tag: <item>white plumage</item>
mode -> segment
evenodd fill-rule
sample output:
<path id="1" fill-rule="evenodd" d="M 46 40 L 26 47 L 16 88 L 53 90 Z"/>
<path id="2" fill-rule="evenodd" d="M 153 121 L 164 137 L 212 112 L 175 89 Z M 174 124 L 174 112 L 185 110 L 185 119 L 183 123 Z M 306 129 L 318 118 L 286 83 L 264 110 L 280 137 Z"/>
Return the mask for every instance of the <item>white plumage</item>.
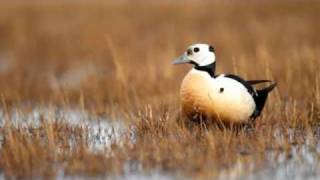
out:
<path id="1" fill-rule="evenodd" d="M 211 119 L 215 119 L 223 121 L 232 122 L 236 122 L 241 123 L 247 121 L 255 109 L 255 103 L 253 98 L 248 92 L 246 88 L 240 83 L 232 79 L 224 77 L 224 75 L 221 75 L 213 79 L 207 72 L 203 72 L 199 70 L 192 69 L 185 77 L 181 85 L 180 97 L 182 106 L 183 112 L 190 116 L 194 116 L 194 113 L 201 113 Z"/>
<path id="2" fill-rule="evenodd" d="M 252 84 L 270 81 L 266 80 L 245 81 L 239 77 L 234 75 L 215 75 L 215 56 L 213 47 L 206 44 L 196 44 L 189 47 L 186 52 L 175 61 L 175 64 L 188 63 L 194 64 L 194 68 L 185 76 L 181 84 L 180 95 L 181 104 L 183 113 L 187 115 L 190 119 L 201 118 L 228 123 L 247 123 L 249 119 L 253 118 L 253 119 L 260 115 L 268 94 L 275 86 L 275 83 L 266 88 L 261 90 L 257 90 L 253 88 Z"/>

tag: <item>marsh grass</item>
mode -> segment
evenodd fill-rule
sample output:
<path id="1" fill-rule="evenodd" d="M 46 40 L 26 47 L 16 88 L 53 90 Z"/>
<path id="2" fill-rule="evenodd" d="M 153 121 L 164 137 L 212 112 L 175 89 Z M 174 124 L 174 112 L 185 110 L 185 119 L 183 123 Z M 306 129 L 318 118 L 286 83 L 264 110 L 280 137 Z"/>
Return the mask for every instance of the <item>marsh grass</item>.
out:
<path id="1" fill-rule="evenodd" d="M 73 3 L 27 3 L 21 4 L 4 3 L 0 8 L 0 78 L 1 108 L 5 122 L 0 128 L 0 172 L 7 177 L 29 178 L 34 177 L 56 177 L 62 174 L 66 176 L 84 176 L 113 177 L 132 172 L 146 172 L 159 171 L 183 177 L 211 178 L 240 177 L 252 174 L 270 166 L 277 166 L 292 159 L 298 159 L 302 163 L 306 160 L 303 154 L 306 147 L 311 152 L 316 163 L 314 169 L 318 169 L 319 150 L 318 145 L 320 114 L 320 91 L 319 87 L 320 27 L 318 20 L 320 5 L 317 1 L 299 2 L 277 2 L 252 2 L 244 4 L 223 2 L 160 3 Z M 217 53 L 218 73 L 236 73 L 247 79 L 271 79 L 279 82 L 276 90 L 271 93 L 262 117 L 257 119 L 254 128 L 234 130 L 213 126 L 196 125 L 189 122 L 179 112 L 179 85 L 190 66 L 172 66 L 170 61 L 183 52 L 186 46 L 195 42 L 207 42 L 214 45 Z M 62 110 L 73 107 L 94 116 L 105 117 L 115 122 L 124 121 L 128 129 L 121 139 L 121 143 L 112 143 L 101 151 L 91 151 L 87 128 L 59 121 L 57 116 L 42 116 L 39 127 L 14 126 L 15 117 L 11 114 L 14 110 L 26 114 L 38 106 L 43 107 L 55 106 Z M 49 114 L 55 114 L 53 109 Z"/>

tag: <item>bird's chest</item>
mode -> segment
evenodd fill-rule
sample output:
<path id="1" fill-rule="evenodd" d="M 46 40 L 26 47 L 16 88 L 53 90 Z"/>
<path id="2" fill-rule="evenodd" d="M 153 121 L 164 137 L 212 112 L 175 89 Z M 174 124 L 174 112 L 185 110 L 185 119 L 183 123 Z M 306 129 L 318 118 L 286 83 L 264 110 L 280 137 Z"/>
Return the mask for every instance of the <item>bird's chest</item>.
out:
<path id="1" fill-rule="evenodd" d="M 210 86 L 211 82 L 210 81 L 210 77 L 206 77 L 205 75 L 193 73 L 191 72 L 184 78 L 181 85 L 180 94 L 180 98 L 183 111 L 188 114 L 193 114 L 196 112 L 203 113 L 207 112 L 213 107 L 211 99 L 213 98 L 212 96 L 211 98 L 213 90 L 212 92 L 213 87 Z"/>

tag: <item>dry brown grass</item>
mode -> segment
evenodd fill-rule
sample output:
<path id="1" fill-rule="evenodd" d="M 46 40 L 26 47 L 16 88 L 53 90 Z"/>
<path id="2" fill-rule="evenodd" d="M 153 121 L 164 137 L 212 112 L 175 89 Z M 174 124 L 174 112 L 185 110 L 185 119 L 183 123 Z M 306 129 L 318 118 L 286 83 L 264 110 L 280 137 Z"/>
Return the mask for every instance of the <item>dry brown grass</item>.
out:
<path id="1" fill-rule="evenodd" d="M 315 1 L 303 2 L 282 2 L 246 3 L 210 2 L 144 4 L 140 3 L 90 3 L 12 4 L 8 3 L 0 6 L 0 90 L 2 102 L 1 108 L 4 112 L 7 123 L 0 128 L 0 173 L 4 173 L 6 177 L 56 177 L 62 169 L 66 175 L 85 175 L 89 176 L 104 175 L 112 176 L 122 174 L 126 165 L 134 168 L 137 163 L 146 171 L 159 170 L 181 176 L 202 177 L 218 177 L 224 174 L 246 175 L 255 172 L 271 163 L 276 162 L 278 156 L 284 155 L 289 160 L 292 156 L 292 148 L 299 148 L 308 140 L 310 148 L 316 148 L 318 142 L 320 114 L 320 35 L 320 26 L 318 22 L 320 3 Z M 172 67 L 171 60 L 180 54 L 189 45 L 196 42 L 208 42 L 216 47 L 218 72 L 236 73 L 248 79 L 275 79 L 279 85 L 269 98 L 262 118 L 257 119 L 256 127 L 248 131 L 243 129 L 239 131 L 223 130 L 214 127 L 190 126 L 182 123 L 183 119 L 179 114 L 178 95 L 181 79 L 190 67 Z M 63 109 L 67 107 L 76 107 L 97 116 L 109 117 L 116 121 L 123 120 L 134 127 L 136 143 L 125 137 L 121 145 L 113 144 L 111 151 L 90 152 L 85 128 L 76 127 L 44 117 L 40 126 L 35 128 L 15 127 L 9 122 L 13 120 L 10 111 L 26 106 L 19 111 L 28 112 L 36 106 L 49 106 L 53 105 Z M 269 152 L 275 153 L 273 160 L 268 156 Z M 245 169 L 237 168 L 240 163 Z"/>

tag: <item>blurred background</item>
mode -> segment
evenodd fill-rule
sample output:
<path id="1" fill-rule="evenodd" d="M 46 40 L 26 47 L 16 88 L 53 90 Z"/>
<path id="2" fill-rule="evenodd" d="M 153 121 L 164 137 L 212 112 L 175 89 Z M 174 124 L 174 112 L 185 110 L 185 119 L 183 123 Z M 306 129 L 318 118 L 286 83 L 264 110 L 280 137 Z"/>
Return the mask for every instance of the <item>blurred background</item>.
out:
<path id="1" fill-rule="evenodd" d="M 245 2 L 229 1 L 165 1 L 161 2 L 153 1 L 32 1 L 25 2 L 12 1 L 1 1 L 0 14 L 0 93 L 9 101 L 53 101 L 63 97 L 72 100 L 77 100 L 82 92 L 88 102 L 121 103 L 133 102 L 134 98 L 142 100 L 162 96 L 176 96 L 182 78 L 188 68 L 182 66 L 176 67 L 171 65 L 172 59 L 181 54 L 191 43 L 202 42 L 212 44 L 216 48 L 218 73 L 234 73 L 239 74 L 245 78 L 270 78 L 279 81 L 279 91 L 283 91 L 283 96 L 295 96 L 304 98 L 312 94 L 308 91 L 300 94 L 301 87 L 307 87 L 314 83 L 319 66 L 319 50 L 320 38 L 318 34 L 320 27 L 318 20 L 320 5 L 320 1 L 249 1 Z"/>
<path id="2" fill-rule="evenodd" d="M 46 119 L 46 114 L 53 114 L 71 108 L 82 108 L 78 111 L 67 112 L 69 119 L 81 119 L 90 120 L 92 114 L 110 118 L 117 122 L 122 120 L 131 123 L 143 119 L 136 127 L 136 140 L 127 147 L 109 157 L 105 151 L 97 155 L 89 150 L 89 146 L 85 143 L 78 147 L 77 137 L 86 136 L 79 129 L 65 128 L 66 124 L 50 125 L 41 125 L 37 130 L 30 128 L 6 131 L 10 129 L 0 125 L 0 178 L 2 173 L 9 177 L 27 177 L 36 175 L 59 174 L 60 168 L 54 169 L 56 162 L 62 162 L 67 164 L 65 172 L 88 172 L 93 174 L 108 171 L 118 173 L 128 159 L 140 163 L 143 168 L 180 171 L 198 175 L 202 172 L 212 173 L 211 167 L 220 173 L 231 167 L 231 176 L 236 172 L 246 172 L 246 165 L 233 167 L 236 162 L 247 163 L 253 167 L 271 157 L 276 157 L 272 167 L 277 167 L 278 159 L 282 162 L 293 157 L 308 162 L 311 156 L 306 149 L 301 148 L 302 155 L 292 153 L 297 144 L 307 145 L 312 144 L 312 162 L 302 170 L 298 167 L 291 172 L 300 172 L 301 177 L 313 170 L 318 162 L 320 146 L 318 141 L 307 141 L 307 136 L 301 135 L 301 131 L 310 130 L 310 137 L 315 138 L 319 131 L 312 128 L 319 127 L 320 117 L 320 22 L 320 1 L 305 0 L 235 1 L 231 0 L 199 1 L 195 0 L 185 1 L 131 1 L 123 0 L 97 1 L 75 0 L 68 1 L 38 0 L 23 1 L 13 0 L 0 0 L 0 73 L 1 119 L 17 118 L 7 108 L 17 109 L 22 112 L 21 121 Z M 268 100 L 264 118 L 258 122 L 256 135 L 249 137 L 245 134 L 238 139 L 230 132 L 210 132 L 214 135 L 200 135 L 205 139 L 200 141 L 198 136 L 170 124 L 179 110 L 179 87 L 182 79 L 191 66 L 172 66 L 171 61 L 184 52 L 189 45 L 200 42 L 208 43 L 215 47 L 217 60 L 217 73 L 235 73 L 246 79 L 270 79 L 278 82 L 278 86 Z M 39 114 L 35 107 L 63 107 L 57 110 Z M 61 144 L 60 139 L 70 138 L 74 144 L 67 147 L 69 140 Z M 281 177 L 287 171 L 286 167 L 278 171 Z M 101 136 L 99 127 L 92 136 Z M 172 131 L 181 134 L 171 136 Z M 25 113 L 31 111 L 30 119 Z M 56 150 L 64 146 L 64 151 Z M 270 149 L 276 150 L 269 155 Z M 159 109 L 168 107 L 168 111 Z M 224 146 L 227 140 L 230 146 Z M 155 151 L 159 154 L 147 154 Z M 28 149 L 20 152 L 19 149 Z M 34 135 L 38 131 L 42 133 Z"/>

